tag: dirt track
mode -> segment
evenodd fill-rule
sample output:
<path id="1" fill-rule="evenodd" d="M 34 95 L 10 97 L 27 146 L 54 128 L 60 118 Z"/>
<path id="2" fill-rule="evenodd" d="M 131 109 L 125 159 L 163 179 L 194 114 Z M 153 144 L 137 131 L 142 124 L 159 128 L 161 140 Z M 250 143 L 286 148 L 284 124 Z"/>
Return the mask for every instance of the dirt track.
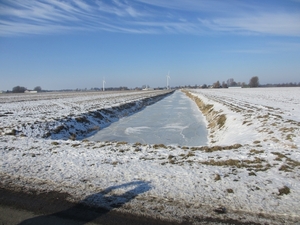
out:
<path id="1" fill-rule="evenodd" d="M 119 224 L 150 224 L 148 225 L 155 224 L 176 224 L 144 217 L 137 217 L 132 215 L 117 213 L 117 212 L 99 208 L 95 209 L 86 207 L 80 204 L 76 204 L 66 201 L 67 194 L 63 194 L 54 192 L 39 194 L 34 193 L 30 194 L 9 191 L 2 188 L 0 188 L 0 225 L 25 224 L 79 224 L 106 224 L 110 225 Z"/>
<path id="2" fill-rule="evenodd" d="M 54 192 L 42 193 L 38 194 L 34 192 L 30 193 L 16 192 L 0 187 L 0 224 L 3 225 L 38 225 L 42 224 L 47 225 L 71 225 L 94 225 L 98 224 L 107 225 L 181 225 L 179 224 L 189 225 L 193 223 L 185 221 L 181 223 L 169 222 L 147 217 L 137 216 L 130 214 L 126 214 L 101 208 L 90 208 L 80 204 L 71 203 L 66 200 L 68 194 Z M 200 224 L 213 225 L 227 225 L 231 224 L 240 225 L 260 225 L 256 223 L 249 222 L 243 223 L 236 220 L 222 220 L 215 218 L 208 218 L 201 220 L 197 220 Z"/>

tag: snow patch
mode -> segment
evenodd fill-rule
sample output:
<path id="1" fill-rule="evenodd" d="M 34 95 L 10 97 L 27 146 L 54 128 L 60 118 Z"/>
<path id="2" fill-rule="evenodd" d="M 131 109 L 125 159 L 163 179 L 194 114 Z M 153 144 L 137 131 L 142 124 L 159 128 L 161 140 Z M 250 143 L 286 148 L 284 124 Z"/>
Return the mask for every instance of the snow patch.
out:
<path id="1" fill-rule="evenodd" d="M 125 134 L 128 135 L 144 132 L 143 131 L 151 128 L 147 127 L 128 127 L 127 129 L 126 127 Z"/>

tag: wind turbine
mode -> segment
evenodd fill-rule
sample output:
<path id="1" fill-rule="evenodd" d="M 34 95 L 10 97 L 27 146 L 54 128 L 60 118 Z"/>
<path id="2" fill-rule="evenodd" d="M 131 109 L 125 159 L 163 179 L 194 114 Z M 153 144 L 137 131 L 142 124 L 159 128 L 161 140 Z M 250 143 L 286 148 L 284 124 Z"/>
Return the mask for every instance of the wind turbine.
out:
<path id="1" fill-rule="evenodd" d="M 103 91 L 105 91 L 105 85 L 106 83 L 105 78 L 103 78 Z"/>
<path id="2" fill-rule="evenodd" d="M 169 89 L 169 78 L 170 80 L 169 71 L 167 77 L 166 75 L 167 81 L 167 89 Z"/>

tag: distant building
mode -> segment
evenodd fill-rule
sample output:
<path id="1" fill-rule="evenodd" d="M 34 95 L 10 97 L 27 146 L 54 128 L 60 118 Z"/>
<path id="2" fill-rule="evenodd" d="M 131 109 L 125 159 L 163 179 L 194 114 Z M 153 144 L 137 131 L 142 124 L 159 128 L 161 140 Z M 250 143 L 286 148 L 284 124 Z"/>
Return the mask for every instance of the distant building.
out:
<path id="1" fill-rule="evenodd" d="M 227 88 L 233 89 L 242 88 L 242 86 L 230 86 Z"/>
<path id="2" fill-rule="evenodd" d="M 151 88 L 145 87 L 147 88 L 141 89 L 144 91 L 153 90 L 155 89 Z"/>
<path id="3" fill-rule="evenodd" d="M 29 90 L 25 90 L 24 94 L 25 93 L 37 93 L 37 91 Z"/>
<path id="4" fill-rule="evenodd" d="M 149 85 L 143 85 L 142 88 L 143 91 L 154 90 L 152 87 L 151 89 Z"/>

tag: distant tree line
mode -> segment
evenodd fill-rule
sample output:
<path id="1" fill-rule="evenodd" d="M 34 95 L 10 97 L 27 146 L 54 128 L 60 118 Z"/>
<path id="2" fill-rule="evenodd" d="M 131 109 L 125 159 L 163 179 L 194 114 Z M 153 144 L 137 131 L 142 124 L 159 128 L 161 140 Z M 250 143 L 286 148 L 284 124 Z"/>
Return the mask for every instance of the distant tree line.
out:
<path id="1" fill-rule="evenodd" d="M 262 87 L 300 87 L 300 82 L 298 83 L 294 82 L 294 83 L 291 82 L 289 83 L 273 84 L 266 84 L 260 86 Z"/>
<path id="2" fill-rule="evenodd" d="M 28 89 L 22 86 L 16 86 L 12 88 L 12 93 L 24 93 L 27 89 L 28 91 Z M 39 92 L 43 91 L 41 90 L 43 89 L 39 86 L 36 87 L 32 90 Z"/>
<path id="3" fill-rule="evenodd" d="M 117 91 L 130 90 L 128 87 L 124 86 L 119 86 L 121 87 L 105 87 L 105 91 Z M 102 91 L 102 88 L 100 88 L 94 87 L 96 88 L 92 88 L 89 90 L 94 91 Z M 78 89 L 77 87 L 76 91 L 80 91 L 82 89 Z M 87 89 L 84 90 L 87 91 Z"/>
<path id="4" fill-rule="evenodd" d="M 233 78 L 228 79 L 227 82 L 223 81 L 222 84 L 218 81 L 213 84 L 212 87 L 215 88 L 220 88 L 237 87 L 249 87 L 253 88 L 255 87 L 259 87 L 259 78 L 256 76 L 255 76 L 251 78 L 248 84 L 247 84 L 244 82 L 235 82 Z M 203 84 L 202 88 L 206 88 L 207 87 L 206 85 L 204 86 Z"/>
<path id="5" fill-rule="evenodd" d="M 43 89 L 39 86 L 36 87 L 32 90 L 39 92 L 43 91 L 41 90 Z"/>
<path id="6" fill-rule="evenodd" d="M 249 87 L 258 87 L 259 85 L 259 78 L 256 76 L 255 76 L 251 78 L 249 82 Z"/>
<path id="7" fill-rule="evenodd" d="M 12 92 L 15 93 L 24 93 L 27 89 L 27 88 L 20 86 L 16 86 L 12 88 Z"/>
<path id="8" fill-rule="evenodd" d="M 201 86 L 196 85 L 198 84 L 192 85 L 178 86 L 172 87 L 172 89 L 176 89 L 187 88 L 191 89 L 194 88 L 211 88 L 209 87 L 218 88 L 239 87 L 244 87 L 242 88 L 249 87 L 253 88 L 258 87 L 300 87 L 300 82 L 298 83 L 295 82 L 275 84 L 265 84 L 263 85 L 259 83 L 259 77 L 255 76 L 252 76 L 247 85 L 245 82 L 237 82 L 232 78 L 229 79 L 225 82 L 224 80 L 221 84 L 219 80 L 211 85 L 204 84 Z M 12 91 L 7 90 L 6 92 L 9 93 L 23 93 L 27 90 L 30 90 L 25 87 L 21 86 L 16 86 L 12 88 Z M 109 87 L 105 88 L 105 91 L 116 91 L 133 90 L 125 86 L 121 86 L 119 87 Z M 83 89 L 77 89 L 71 89 L 57 90 L 60 91 L 89 91 L 87 88 Z M 39 92 L 52 91 L 50 90 L 42 90 L 41 86 L 37 86 L 32 90 Z M 149 88 L 149 86 L 147 85 L 143 85 L 142 87 L 137 87 L 132 89 L 135 90 L 141 90 L 147 87 Z M 102 88 L 100 88 L 94 87 L 96 88 L 91 88 L 90 91 L 98 91 L 102 91 Z M 154 88 L 152 89 L 159 90 L 165 89 L 165 87 L 157 87 L 159 88 Z"/>
<path id="9" fill-rule="evenodd" d="M 298 83 L 294 82 L 296 83 L 289 82 L 291 83 L 272 84 L 267 84 L 261 85 L 259 82 L 259 77 L 255 76 L 253 76 L 249 81 L 248 85 L 244 82 L 235 82 L 233 78 L 228 79 L 227 82 L 224 81 L 221 83 L 218 81 L 212 84 L 214 85 L 210 86 L 209 86 L 205 84 L 200 87 L 202 88 L 206 88 L 210 87 L 217 88 L 239 87 L 244 87 L 242 88 L 248 87 L 252 88 L 259 87 L 300 87 L 300 82 Z"/>

